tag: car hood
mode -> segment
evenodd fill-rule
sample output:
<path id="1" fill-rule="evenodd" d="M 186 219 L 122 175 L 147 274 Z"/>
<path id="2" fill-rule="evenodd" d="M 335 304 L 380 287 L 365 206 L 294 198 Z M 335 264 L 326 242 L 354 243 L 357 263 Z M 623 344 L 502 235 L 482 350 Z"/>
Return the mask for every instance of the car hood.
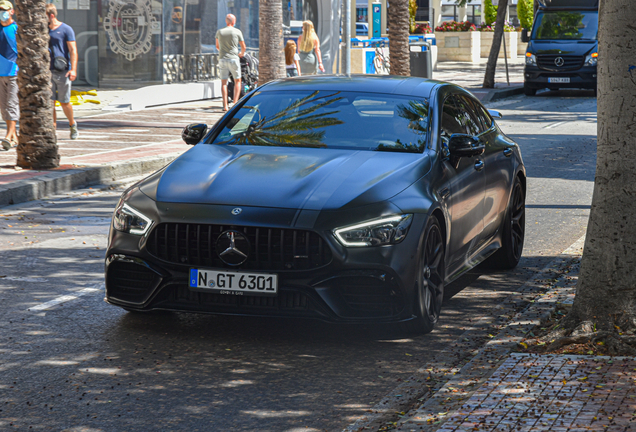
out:
<path id="1" fill-rule="evenodd" d="M 244 146 L 223 146 L 198 144 L 173 162 L 162 171 L 141 184 L 140 188 L 143 193 L 160 202 L 270 207 L 314 210 L 339 209 L 349 206 L 358 206 L 386 200 L 397 194 L 427 173 L 430 167 L 429 157 L 425 154 L 324 149 Z"/>
<path id="2" fill-rule="evenodd" d="M 597 46 L 597 41 L 589 40 L 574 41 L 544 40 L 541 41 L 533 40 L 529 42 L 528 51 L 537 55 L 573 55 L 584 56 L 590 54 Z"/>

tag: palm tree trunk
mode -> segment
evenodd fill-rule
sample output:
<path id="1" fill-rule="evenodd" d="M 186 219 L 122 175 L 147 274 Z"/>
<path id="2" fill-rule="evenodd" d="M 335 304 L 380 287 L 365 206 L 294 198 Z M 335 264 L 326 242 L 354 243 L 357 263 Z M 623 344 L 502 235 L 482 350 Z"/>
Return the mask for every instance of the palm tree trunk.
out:
<path id="1" fill-rule="evenodd" d="M 499 2 L 495 24 L 495 29 L 492 44 L 487 63 L 485 75 L 483 83 L 483 88 L 494 88 L 495 84 L 495 75 L 497 60 L 501 46 L 504 29 L 506 11 L 508 6 L 508 0 L 499 0 Z"/>
<path id="2" fill-rule="evenodd" d="M 18 77 L 20 112 L 20 126 L 17 166 L 30 169 L 50 169 L 58 167 L 60 161 L 53 122 L 53 104 L 51 100 L 51 87 L 50 60 L 48 47 L 49 37 L 48 20 L 45 13 L 45 6 L 47 2 L 43 0 L 15 0 L 16 20 L 18 27 L 17 37 L 18 55 L 17 63 L 19 68 Z"/>
<path id="3" fill-rule="evenodd" d="M 409 0 L 392 0 L 388 9 L 389 42 L 390 74 L 395 75 L 410 76 L 410 62 L 409 39 Z"/>
<path id="4" fill-rule="evenodd" d="M 281 0 L 259 0 L 259 84 L 263 84 L 272 80 L 285 77 L 283 36 L 282 17 L 282 4 Z"/>

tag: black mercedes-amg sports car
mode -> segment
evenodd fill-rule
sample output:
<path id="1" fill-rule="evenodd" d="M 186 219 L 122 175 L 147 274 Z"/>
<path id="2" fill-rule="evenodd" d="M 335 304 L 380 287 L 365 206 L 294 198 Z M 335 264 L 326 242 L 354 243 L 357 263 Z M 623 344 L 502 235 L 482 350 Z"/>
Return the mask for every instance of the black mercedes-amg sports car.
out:
<path id="1" fill-rule="evenodd" d="M 169 310 L 221 314 L 305 317 L 347 322 L 403 322 L 409 331 L 430 332 L 439 318 L 444 286 L 486 259 L 499 268 L 513 268 L 521 257 L 524 239 L 526 176 L 518 145 L 501 132 L 489 111 L 467 91 L 453 84 L 422 79 L 390 76 L 315 76 L 273 81 L 251 92 L 209 129 L 205 124 L 191 124 L 183 130 L 183 139 L 194 146 L 166 167 L 129 188 L 120 199 L 113 216 L 106 257 L 106 301 L 130 311 Z"/>

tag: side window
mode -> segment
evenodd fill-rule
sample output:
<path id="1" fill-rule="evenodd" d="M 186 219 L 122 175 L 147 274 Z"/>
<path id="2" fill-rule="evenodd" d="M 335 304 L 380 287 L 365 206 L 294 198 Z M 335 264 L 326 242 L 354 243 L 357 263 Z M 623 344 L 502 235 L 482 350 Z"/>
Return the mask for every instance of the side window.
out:
<path id="1" fill-rule="evenodd" d="M 453 96 L 449 96 L 445 101 L 442 109 L 441 132 L 441 137 L 447 141 L 452 134 L 459 133 L 466 134 L 466 129 L 462 123 L 462 116 L 455 103 Z"/>
<path id="2" fill-rule="evenodd" d="M 479 119 L 475 112 L 471 101 L 467 100 L 469 99 L 464 96 L 458 95 L 455 97 L 457 98 L 458 106 L 461 111 L 462 121 L 465 127 L 465 133 L 475 136 L 483 132 L 483 128 Z"/>
<path id="3" fill-rule="evenodd" d="M 484 107 L 480 105 L 479 108 L 478 112 L 486 129 L 490 129 L 492 127 L 493 123 L 493 119 Z"/>

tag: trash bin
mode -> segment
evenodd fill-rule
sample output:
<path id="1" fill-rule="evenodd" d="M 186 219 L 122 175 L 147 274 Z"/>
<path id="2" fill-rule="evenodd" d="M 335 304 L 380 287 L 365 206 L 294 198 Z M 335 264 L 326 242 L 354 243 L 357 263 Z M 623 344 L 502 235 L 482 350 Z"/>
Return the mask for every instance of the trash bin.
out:
<path id="1" fill-rule="evenodd" d="M 421 41 L 410 43 L 409 50 L 410 48 L 410 70 L 411 76 L 432 79 L 432 68 L 431 45 L 429 42 Z"/>

